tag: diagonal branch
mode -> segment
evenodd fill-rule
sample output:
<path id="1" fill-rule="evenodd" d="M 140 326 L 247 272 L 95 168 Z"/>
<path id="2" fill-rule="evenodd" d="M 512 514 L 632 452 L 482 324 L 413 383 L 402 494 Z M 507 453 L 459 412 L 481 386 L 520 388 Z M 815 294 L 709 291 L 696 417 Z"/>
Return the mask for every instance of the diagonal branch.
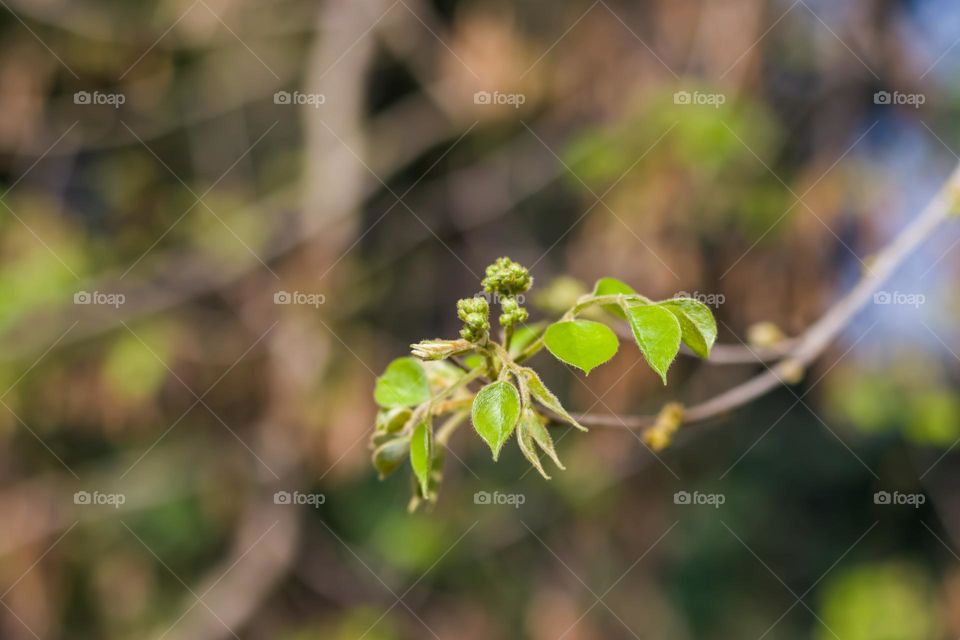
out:
<path id="1" fill-rule="evenodd" d="M 798 382 L 804 371 L 849 324 L 871 299 L 875 291 L 897 270 L 910 255 L 956 212 L 957 201 L 960 196 L 960 166 L 959 164 L 934 197 L 917 217 L 886 247 L 873 257 L 870 269 L 853 289 L 840 299 L 803 333 L 792 340 L 782 360 L 757 376 L 710 399 L 687 408 L 684 413 L 684 423 L 698 422 L 717 416 L 744 405 L 783 384 L 792 384 Z M 609 415 L 585 414 L 576 417 L 581 423 L 591 426 L 642 429 L 652 426 L 658 418 L 653 415 L 617 416 Z M 763 361 L 758 353 L 754 361 Z"/>

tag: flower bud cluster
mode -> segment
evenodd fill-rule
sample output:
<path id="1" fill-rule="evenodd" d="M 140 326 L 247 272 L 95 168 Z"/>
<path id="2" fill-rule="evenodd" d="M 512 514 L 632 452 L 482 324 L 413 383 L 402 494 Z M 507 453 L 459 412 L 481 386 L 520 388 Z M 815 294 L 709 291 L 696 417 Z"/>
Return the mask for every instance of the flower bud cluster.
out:
<path id="1" fill-rule="evenodd" d="M 460 333 L 461 337 L 473 343 L 483 342 L 488 336 L 490 327 L 489 318 L 489 305 L 486 299 L 481 297 L 460 299 L 457 304 L 457 311 L 459 319 L 464 322 L 464 326 Z"/>
<path id="2" fill-rule="evenodd" d="M 529 316 L 528 312 L 521 306 L 516 297 L 528 291 L 532 285 L 533 280 L 529 273 L 528 269 L 506 257 L 502 257 L 486 268 L 486 277 L 481 281 L 485 291 L 495 296 L 499 301 L 501 308 L 499 323 L 502 327 L 509 329 L 525 322 Z"/>

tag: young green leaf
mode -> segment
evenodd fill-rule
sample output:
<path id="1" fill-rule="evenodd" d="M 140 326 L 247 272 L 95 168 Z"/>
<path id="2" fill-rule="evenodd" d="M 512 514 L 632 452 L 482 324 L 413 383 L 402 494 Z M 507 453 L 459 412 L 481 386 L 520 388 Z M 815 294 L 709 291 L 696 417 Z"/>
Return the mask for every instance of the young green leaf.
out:
<path id="1" fill-rule="evenodd" d="M 522 326 L 515 331 L 510 342 L 509 349 L 509 353 L 511 357 L 516 357 L 520 355 L 527 346 L 529 346 L 543 330 L 545 323 L 539 322 L 537 323 Z"/>
<path id="2" fill-rule="evenodd" d="M 528 425 L 532 423 L 539 423 L 537 416 L 533 411 L 526 410 L 518 428 L 518 443 L 521 451 L 531 464 L 545 479 L 550 480 L 550 476 L 545 472 L 537 451 L 534 438 Z"/>
<path id="3" fill-rule="evenodd" d="M 593 293 L 594 296 L 602 296 L 622 294 L 635 295 L 636 291 L 631 287 L 625 283 L 617 279 L 610 277 L 603 277 L 596 282 Z M 626 320 L 626 316 L 624 312 L 618 305 L 612 304 L 602 305 L 603 309 L 616 316 L 621 319 Z"/>
<path id="4" fill-rule="evenodd" d="M 522 370 L 529 390 L 532 396 L 545 407 L 549 409 L 560 416 L 575 427 L 583 431 L 587 431 L 587 428 L 578 423 L 563 407 L 555 395 L 548 389 L 534 370 L 529 368 L 523 368 Z"/>
<path id="5" fill-rule="evenodd" d="M 410 450 L 409 442 L 409 438 L 405 437 L 401 437 L 392 439 L 382 444 L 375 449 L 372 456 L 373 464 L 379 475 L 380 479 L 385 478 L 399 467 L 407 456 Z"/>
<path id="6" fill-rule="evenodd" d="M 618 349 L 619 344 L 616 336 L 610 328 L 598 322 L 583 320 L 573 320 L 552 324 L 544 334 L 544 343 L 548 350 L 558 359 L 581 369 L 587 374 L 595 368 L 611 359 Z"/>
<path id="7" fill-rule="evenodd" d="M 485 361 L 483 356 L 479 354 L 475 353 L 469 355 L 464 358 L 463 362 L 465 366 L 469 369 L 475 369 L 484 365 Z"/>
<path id="8" fill-rule="evenodd" d="M 487 385 L 477 393 L 472 406 L 472 421 L 476 431 L 491 449 L 494 461 L 498 458 L 501 448 L 513 431 L 519 421 L 521 402 L 519 392 L 511 383 L 504 381 L 499 381 Z"/>
<path id="9" fill-rule="evenodd" d="M 682 340 L 695 354 L 704 359 L 708 358 L 711 349 L 717 337 L 717 327 L 713 314 L 707 306 L 696 300 L 688 298 L 680 298 L 659 303 L 659 306 L 665 307 L 677 317 L 682 329 Z"/>
<path id="10" fill-rule="evenodd" d="M 427 361 L 420 363 L 427 375 L 428 387 L 432 394 L 437 394 L 458 381 L 464 376 L 464 371 L 459 367 L 447 361 Z"/>
<path id="11" fill-rule="evenodd" d="M 433 434 L 428 424 L 425 420 L 416 426 L 410 439 L 410 457 L 411 465 L 420 485 L 423 494 L 427 496 L 433 445 Z"/>
<path id="12" fill-rule="evenodd" d="M 376 429 L 379 431 L 392 434 L 401 431 L 412 415 L 412 411 L 406 407 L 396 407 L 391 409 L 384 409 L 378 412 L 376 420 Z"/>
<path id="13" fill-rule="evenodd" d="M 369 443 L 371 449 L 376 449 L 382 445 L 393 440 L 393 439 L 397 438 L 397 434 L 380 431 L 375 431 L 370 437 Z"/>
<path id="14" fill-rule="evenodd" d="M 523 428 L 533 439 L 537 444 L 561 470 L 565 470 L 564 466 L 560 461 L 556 453 L 553 441 L 542 419 L 534 413 L 533 419 L 525 422 Z"/>
<path id="15" fill-rule="evenodd" d="M 378 405 L 387 408 L 416 406 L 430 399 L 430 394 L 426 371 L 418 361 L 411 357 L 401 357 L 391 362 L 383 374 L 377 379 L 374 393 L 374 397 Z"/>
<path id="16" fill-rule="evenodd" d="M 673 313 L 662 307 L 654 305 L 627 306 L 626 311 L 635 340 L 648 363 L 661 377 L 666 385 L 666 372 L 679 350 L 682 332 L 679 322 Z"/>

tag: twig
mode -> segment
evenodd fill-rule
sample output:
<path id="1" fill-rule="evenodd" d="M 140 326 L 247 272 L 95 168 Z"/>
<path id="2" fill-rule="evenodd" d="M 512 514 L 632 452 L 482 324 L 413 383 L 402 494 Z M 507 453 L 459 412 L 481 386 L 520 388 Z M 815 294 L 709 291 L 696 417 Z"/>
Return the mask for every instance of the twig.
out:
<path id="1" fill-rule="evenodd" d="M 754 347 L 745 345 L 725 344 L 715 344 L 711 350 L 707 363 L 714 365 L 754 364 L 779 360 L 787 356 L 797 343 L 796 339 L 786 339 L 772 347 Z M 622 322 L 619 326 L 614 327 L 614 331 L 621 339 L 632 343 L 634 339 L 632 331 Z M 683 356 L 700 358 L 683 344 L 680 351 Z"/>
<path id="2" fill-rule="evenodd" d="M 687 408 L 684 423 L 699 422 L 719 415 L 741 406 L 783 384 L 795 383 L 803 372 L 842 331 L 870 300 L 873 294 L 932 233 L 954 212 L 960 187 L 960 165 L 958 165 L 930 203 L 924 209 L 891 243 L 868 262 L 870 267 L 859 283 L 804 332 L 791 342 L 792 346 L 784 356 L 782 361 L 757 376 L 710 399 Z M 583 414 L 575 417 L 582 423 L 591 426 L 641 429 L 651 426 L 656 419 L 655 415 L 618 416 L 610 415 Z"/>

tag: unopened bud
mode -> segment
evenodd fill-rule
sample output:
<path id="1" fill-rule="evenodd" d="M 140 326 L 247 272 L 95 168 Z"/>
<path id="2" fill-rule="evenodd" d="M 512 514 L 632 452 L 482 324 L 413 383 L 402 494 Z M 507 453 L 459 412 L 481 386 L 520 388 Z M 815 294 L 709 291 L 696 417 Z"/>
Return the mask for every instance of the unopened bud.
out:
<path id="1" fill-rule="evenodd" d="M 501 299 L 501 314 L 499 318 L 500 325 L 505 328 L 515 326 L 523 323 L 528 319 L 529 315 L 527 311 L 519 305 L 516 299 L 511 297 Z"/>
<path id="2" fill-rule="evenodd" d="M 790 384 L 797 384 L 802 380 L 805 374 L 805 367 L 801 361 L 794 359 L 786 359 L 777 366 L 777 372 L 785 383 Z"/>
<path id="3" fill-rule="evenodd" d="M 678 430 L 682 423 L 684 412 L 683 406 L 678 403 L 670 403 L 665 405 L 658 415 L 654 425 L 645 431 L 643 435 L 644 442 L 654 451 L 660 451 L 667 447 L 672 440 L 673 434 Z"/>
<path id="4" fill-rule="evenodd" d="M 472 343 L 481 342 L 486 338 L 490 327 L 489 320 L 489 304 L 485 298 L 479 297 L 460 299 L 457 304 L 458 317 L 464 322 L 464 326 L 460 333 L 462 338 Z"/>
<path id="5" fill-rule="evenodd" d="M 776 346 L 785 339 L 785 336 L 778 326 L 771 322 L 761 322 L 750 326 L 747 331 L 748 343 L 752 346 L 764 348 L 770 348 Z"/>
<path id="6" fill-rule="evenodd" d="M 426 340 L 411 345 L 412 355 L 423 360 L 441 360 L 473 349 L 474 345 L 465 339 L 453 340 L 434 339 L 436 340 Z"/>
<path id="7" fill-rule="evenodd" d="M 506 257 L 502 257 L 486 268 L 486 277 L 481 281 L 485 291 L 498 294 L 504 297 L 514 296 L 526 292 L 532 286 L 533 280 L 526 268 Z"/>

